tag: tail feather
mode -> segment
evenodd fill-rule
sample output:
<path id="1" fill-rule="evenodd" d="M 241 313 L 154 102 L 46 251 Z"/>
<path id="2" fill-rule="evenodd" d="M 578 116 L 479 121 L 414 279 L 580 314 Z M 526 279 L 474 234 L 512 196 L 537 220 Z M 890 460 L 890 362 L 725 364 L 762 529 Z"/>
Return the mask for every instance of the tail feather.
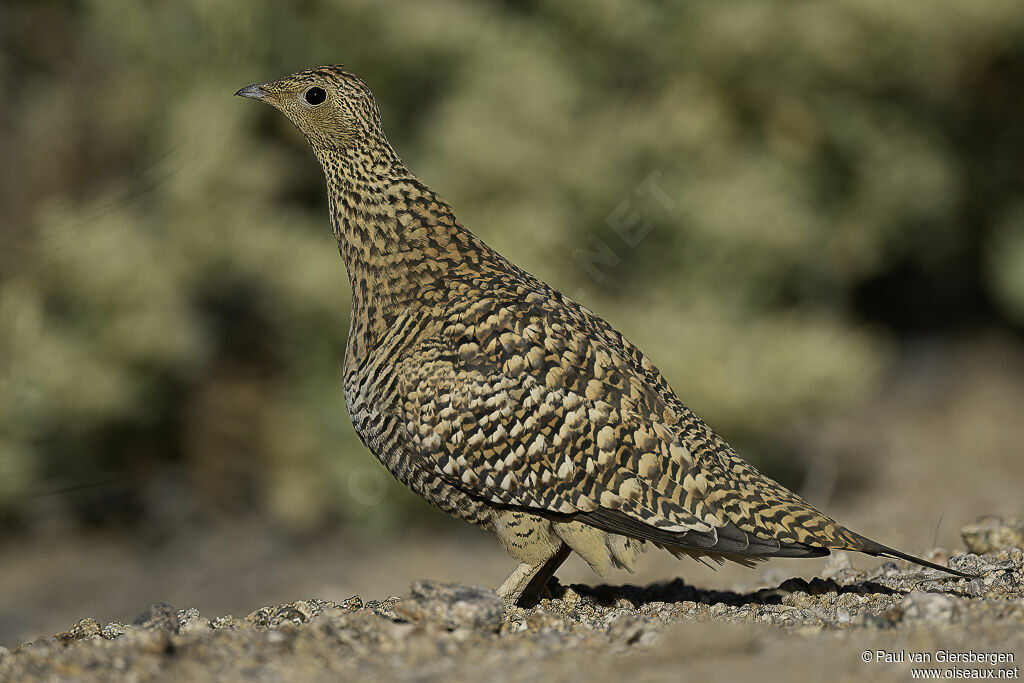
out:
<path id="1" fill-rule="evenodd" d="M 849 532 L 857 540 L 858 546 L 840 549 L 853 550 L 877 557 L 882 556 L 905 560 L 921 566 L 937 570 L 967 579 L 979 578 L 978 575 L 944 566 L 884 545 L 853 532 Z"/>
<path id="2" fill-rule="evenodd" d="M 846 550 L 862 552 L 874 556 L 883 556 L 905 560 L 926 567 L 968 579 L 979 578 L 973 574 L 937 564 L 881 544 L 854 532 L 826 517 L 821 517 L 831 524 L 828 540 L 816 539 L 808 532 L 805 542 L 785 542 L 743 531 L 732 523 L 709 532 L 690 531 L 686 532 L 667 531 L 644 523 L 618 511 L 600 509 L 593 512 L 577 515 L 580 521 L 608 532 L 651 542 L 678 556 L 708 557 L 717 562 L 723 559 L 750 566 L 769 557 L 815 557 L 826 556 L 833 550 Z"/>

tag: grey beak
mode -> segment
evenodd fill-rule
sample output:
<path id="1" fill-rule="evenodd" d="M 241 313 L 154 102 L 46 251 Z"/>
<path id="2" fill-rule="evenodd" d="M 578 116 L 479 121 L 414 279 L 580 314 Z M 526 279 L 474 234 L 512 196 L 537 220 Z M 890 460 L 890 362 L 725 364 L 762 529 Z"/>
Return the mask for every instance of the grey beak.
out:
<path id="1" fill-rule="evenodd" d="M 261 84 L 252 84 L 241 89 L 236 92 L 235 95 L 236 96 L 260 100 L 264 100 L 268 97 L 269 93 L 262 88 Z"/>

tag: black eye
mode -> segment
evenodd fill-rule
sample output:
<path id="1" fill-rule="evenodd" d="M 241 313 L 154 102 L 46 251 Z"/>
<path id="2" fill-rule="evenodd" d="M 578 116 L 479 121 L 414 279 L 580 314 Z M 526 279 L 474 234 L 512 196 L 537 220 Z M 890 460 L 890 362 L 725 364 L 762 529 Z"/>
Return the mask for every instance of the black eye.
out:
<path id="1" fill-rule="evenodd" d="M 307 90 L 304 95 L 306 101 L 311 105 L 318 105 L 322 103 L 326 100 L 326 94 L 325 90 L 319 87 L 312 87 Z"/>

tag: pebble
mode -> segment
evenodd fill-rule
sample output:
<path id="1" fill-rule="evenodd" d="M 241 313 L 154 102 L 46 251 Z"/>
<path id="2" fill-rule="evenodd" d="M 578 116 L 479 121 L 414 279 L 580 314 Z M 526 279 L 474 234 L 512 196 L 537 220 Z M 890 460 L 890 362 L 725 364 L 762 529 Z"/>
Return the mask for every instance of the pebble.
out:
<path id="1" fill-rule="evenodd" d="M 786 579 L 759 589 L 703 590 L 678 580 L 649 586 L 551 586 L 552 596 L 529 608 L 506 608 L 492 589 L 422 580 L 413 585 L 408 596 L 365 601 L 356 596 L 339 603 L 312 599 L 258 608 L 241 620 L 228 615 L 208 619 L 194 609 L 175 610 L 166 604 L 154 604 L 131 625 L 115 622 L 102 626 L 93 618 L 82 619 L 63 635 L 26 645 L 11 653 L 0 648 L 0 680 L 91 680 L 97 672 L 115 671 L 126 680 L 152 680 L 170 662 L 190 661 L 198 671 L 234 671 L 240 662 L 252 662 L 246 674 L 258 680 L 323 679 L 329 661 L 330 673 L 342 678 L 384 673 L 397 667 L 420 673 L 422 680 L 454 679 L 444 676 L 445 667 L 469 657 L 497 658 L 515 656 L 515 661 L 559 662 L 569 652 L 637 651 L 655 647 L 675 625 L 705 622 L 756 624 L 758 629 L 777 629 L 811 639 L 831 633 L 934 629 L 954 624 L 973 633 L 992 626 L 1024 627 L 1021 551 L 1013 547 L 984 555 L 954 555 L 955 565 L 984 576 L 970 580 L 934 576 L 923 582 L 921 569 L 888 562 L 867 571 L 853 570 L 841 556 L 832 561 L 834 576 L 860 575 L 847 584 L 831 579 Z M 275 660 L 291 653 L 299 657 L 286 672 L 273 668 Z"/>
<path id="2" fill-rule="evenodd" d="M 1007 518 L 996 516 L 986 516 L 978 519 L 975 523 L 965 526 L 961 531 L 961 536 L 968 550 L 976 554 L 986 554 L 1014 548 L 1024 548 L 1024 518 Z"/>

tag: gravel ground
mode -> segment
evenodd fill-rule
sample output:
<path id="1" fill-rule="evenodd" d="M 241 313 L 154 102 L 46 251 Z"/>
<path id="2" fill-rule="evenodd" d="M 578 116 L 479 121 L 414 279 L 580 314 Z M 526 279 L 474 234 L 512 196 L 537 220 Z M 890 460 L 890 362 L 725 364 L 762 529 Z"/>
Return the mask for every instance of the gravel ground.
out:
<path id="1" fill-rule="evenodd" d="M 868 571 L 853 568 L 845 554 L 834 555 L 820 579 L 793 579 L 747 591 L 705 591 L 678 581 L 646 586 L 554 586 L 551 597 L 532 607 L 505 609 L 493 590 L 425 581 L 414 583 L 408 596 L 365 601 L 356 596 L 339 603 L 313 599 L 260 608 L 245 617 L 204 617 L 196 610 L 155 604 L 131 624 L 82 619 L 67 632 L 0 652 L 0 675 L 8 680 L 146 680 L 150 679 L 240 681 L 320 680 L 368 676 L 404 680 L 651 680 L 755 676 L 760 680 L 790 680 L 800 676 L 838 680 L 908 680 L 914 653 L 926 653 L 945 677 L 1019 677 L 1020 656 L 1024 655 L 1024 520 L 986 518 L 962 530 L 967 552 L 932 551 L 928 558 L 977 575 L 972 581 L 897 562 L 885 562 Z M 953 657 L 977 659 L 979 654 L 996 661 L 948 661 Z"/>

